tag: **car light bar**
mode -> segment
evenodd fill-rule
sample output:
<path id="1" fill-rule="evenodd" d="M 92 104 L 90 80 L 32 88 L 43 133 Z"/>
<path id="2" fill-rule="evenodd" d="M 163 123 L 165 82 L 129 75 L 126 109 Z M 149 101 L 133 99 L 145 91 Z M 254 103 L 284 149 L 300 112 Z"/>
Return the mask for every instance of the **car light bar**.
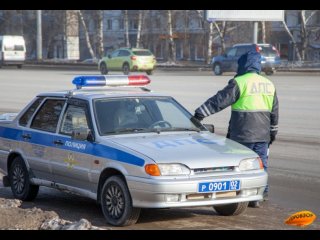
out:
<path id="1" fill-rule="evenodd" d="M 77 89 L 81 89 L 83 87 L 92 87 L 113 86 L 143 86 L 149 84 L 151 81 L 147 76 L 143 75 L 129 75 L 131 76 L 123 75 L 107 75 L 109 76 L 103 75 L 88 75 L 86 76 L 78 76 L 73 79 L 72 83 L 76 85 Z"/>

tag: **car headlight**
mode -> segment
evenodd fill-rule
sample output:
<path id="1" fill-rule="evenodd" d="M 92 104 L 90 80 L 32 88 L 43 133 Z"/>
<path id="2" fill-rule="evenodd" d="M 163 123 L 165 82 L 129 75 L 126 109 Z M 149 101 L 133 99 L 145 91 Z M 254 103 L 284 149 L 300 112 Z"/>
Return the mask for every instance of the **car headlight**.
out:
<path id="1" fill-rule="evenodd" d="M 145 170 L 149 175 L 156 176 L 167 176 L 182 175 L 186 175 L 190 174 L 190 169 L 186 166 L 182 164 L 149 164 L 145 166 Z"/>
<path id="2" fill-rule="evenodd" d="M 258 158 L 251 158 L 242 160 L 239 165 L 239 170 L 242 171 L 252 170 L 263 169 L 263 165 L 261 160 L 260 157 L 256 157 Z"/>

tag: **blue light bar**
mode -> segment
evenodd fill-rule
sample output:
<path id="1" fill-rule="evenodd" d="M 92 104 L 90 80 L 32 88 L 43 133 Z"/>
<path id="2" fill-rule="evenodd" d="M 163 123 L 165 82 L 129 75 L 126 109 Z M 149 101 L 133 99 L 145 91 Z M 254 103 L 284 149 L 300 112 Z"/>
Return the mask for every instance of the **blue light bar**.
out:
<path id="1" fill-rule="evenodd" d="M 86 76 L 78 76 L 73 79 L 72 83 L 75 84 L 78 89 L 82 87 L 95 86 L 105 86 L 106 84 L 106 80 L 105 76 L 101 75 L 89 76 L 90 75 Z"/>
<path id="2" fill-rule="evenodd" d="M 73 79 L 72 83 L 76 85 L 77 89 L 81 89 L 83 87 L 89 87 L 118 86 L 143 86 L 149 84 L 151 80 L 146 76 L 144 75 L 107 75 L 109 76 L 103 75 L 89 75 L 85 76 L 78 76 Z"/>

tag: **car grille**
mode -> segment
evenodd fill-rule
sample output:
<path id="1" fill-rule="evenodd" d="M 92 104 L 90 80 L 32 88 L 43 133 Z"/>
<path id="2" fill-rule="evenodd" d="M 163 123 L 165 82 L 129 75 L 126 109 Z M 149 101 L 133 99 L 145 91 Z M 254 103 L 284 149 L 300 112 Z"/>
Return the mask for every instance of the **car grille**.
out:
<path id="1" fill-rule="evenodd" d="M 227 167 L 223 167 L 207 168 L 201 168 L 193 169 L 194 174 L 202 174 L 206 173 L 223 172 L 230 172 L 234 170 L 234 167 L 233 166 L 229 166 Z"/>

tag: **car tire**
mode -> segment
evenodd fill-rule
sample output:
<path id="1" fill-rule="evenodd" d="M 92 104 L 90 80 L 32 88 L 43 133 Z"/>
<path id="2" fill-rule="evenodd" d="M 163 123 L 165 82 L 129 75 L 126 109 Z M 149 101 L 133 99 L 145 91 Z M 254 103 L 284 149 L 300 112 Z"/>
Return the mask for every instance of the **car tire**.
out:
<path id="1" fill-rule="evenodd" d="M 17 67 L 18 69 L 22 69 L 22 65 L 17 65 Z"/>
<path id="2" fill-rule="evenodd" d="M 9 178 L 11 189 L 15 198 L 25 201 L 31 201 L 35 199 L 37 195 L 39 190 L 39 186 L 31 184 L 29 176 L 29 173 L 25 164 L 22 158 L 20 157 L 16 157 L 13 161 L 10 167 L 9 172 Z"/>
<path id="3" fill-rule="evenodd" d="M 147 75 L 152 75 L 153 74 L 153 70 L 150 70 L 146 71 Z"/>
<path id="4" fill-rule="evenodd" d="M 130 69 L 130 68 L 128 63 L 124 63 L 122 67 L 123 74 L 125 75 L 129 75 Z"/>
<path id="5" fill-rule="evenodd" d="M 217 75 L 222 75 L 222 71 L 221 66 L 219 63 L 215 63 L 217 64 L 214 64 L 213 69 L 214 74 Z"/>
<path id="6" fill-rule="evenodd" d="M 106 65 L 104 62 L 100 64 L 100 71 L 102 75 L 107 75 L 108 74 L 108 70 Z"/>
<path id="7" fill-rule="evenodd" d="M 100 200 L 102 211 L 107 222 L 112 225 L 117 226 L 126 226 L 131 225 L 136 223 L 140 215 L 141 208 L 134 208 L 132 205 L 132 200 L 127 185 L 121 176 L 112 176 L 106 180 L 103 186 L 101 191 Z"/>
<path id="8" fill-rule="evenodd" d="M 266 76 L 267 74 L 268 76 L 273 75 L 274 71 L 270 69 L 271 70 L 266 70 L 265 72 Z"/>
<path id="9" fill-rule="evenodd" d="M 248 202 L 238 202 L 240 203 L 236 203 L 220 205 L 213 206 L 214 210 L 220 215 L 227 216 L 231 216 L 238 215 L 242 213 L 246 210 L 248 206 Z"/>

